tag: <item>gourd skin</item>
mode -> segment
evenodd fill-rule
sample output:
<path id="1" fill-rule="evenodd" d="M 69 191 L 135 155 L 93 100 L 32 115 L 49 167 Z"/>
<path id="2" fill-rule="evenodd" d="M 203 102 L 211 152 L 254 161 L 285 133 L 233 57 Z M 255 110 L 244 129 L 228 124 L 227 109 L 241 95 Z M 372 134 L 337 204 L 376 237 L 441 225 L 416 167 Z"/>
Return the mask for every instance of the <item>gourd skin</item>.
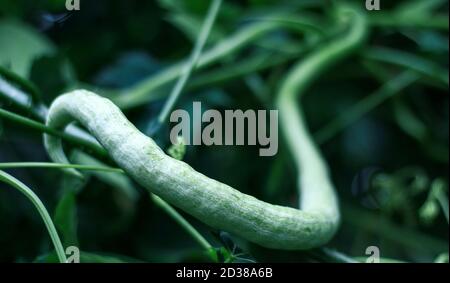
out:
<path id="1" fill-rule="evenodd" d="M 146 136 L 127 120 L 119 108 L 109 100 L 84 90 L 78 90 L 59 96 L 51 105 L 47 121 L 47 126 L 62 130 L 71 122 L 77 120 L 91 132 L 109 153 L 112 159 L 130 176 L 141 185 L 163 199 L 197 218 L 212 227 L 231 232 L 257 244 L 270 248 L 293 250 L 308 249 L 322 245 L 329 241 L 336 231 L 339 220 L 337 201 L 330 183 L 326 180 L 319 180 L 318 186 L 307 189 L 317 191 L 311 194 L 315 199 L 303 210 L 269 204 L 239 191 L 197 172 L 185 163 L 167 156 L 152 139 Z M 61 139 L 46 134 L 44 138 L 46 149 L 54 162 L 69 163 L 62 149 Z M 323 189 L 323 182 L 329 187 Z"/>

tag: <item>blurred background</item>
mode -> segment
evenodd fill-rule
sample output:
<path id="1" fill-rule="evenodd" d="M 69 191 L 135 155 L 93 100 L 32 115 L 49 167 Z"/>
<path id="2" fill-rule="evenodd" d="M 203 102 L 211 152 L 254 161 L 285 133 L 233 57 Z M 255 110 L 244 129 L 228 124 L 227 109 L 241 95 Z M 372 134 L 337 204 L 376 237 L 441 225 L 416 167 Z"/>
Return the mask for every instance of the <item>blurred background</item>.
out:
<path id="1" fill-rule="evenodd" d="M 448 1 L 414 0 L 395 1 L 381 0 L 381 11 L 365 11 L 365 1 L 346 1 L 360 8 L 369 21 L 370 36 L 362 48 L 329 70 L 312 84 L 301 103 L 308 125 L 328 164 L 342 207 L 342 224 L 337 235 L 326 247 L 311 251 L 291 252 L 264 249 L 221 231 L 217 231 L 180 212 L 217 250 L 220 261 L 287 261 L 300 262 L 365 261 L 368 246 L 377 246 L 384 261 L 448 262 L 448 145 L 449 141 L 448 60 Z M 113 99 L 140 130 L 148 134 L 176 80 L 158 84 L 159 76 L 189 56 L 200 30 L 210 2 L 202 0 L 160 0 L 156 1 L 118 0 L 81 1 L 80 11 L 68 11 L 63 0 L 0 0 L 0 107 L 6 110 L 37 121 L 45 119 L 44 110 L 61 92 L 80 87 L 88 88 Z M 236 34 L 248 35 L 248 42 L 194 72 L 177 106 L 191 111 L 193 101 L 201 101 L 204 109 L 274 109 L 273 99 L 291 66 L 318 48 L 343 35 L 334 25 L 333 10 L 338 1 L 227 0 L 223 2 L 204 51 L 220 44 L 233 41 Z M 5 170 L 32 188 L 44 203 L 52 216 L 65 246 L 75 245 L 82 250 L 82 262 L 181 262 L 210 260 L 203 249 L 163 210 L 155 203 L 147 192 L 129 179 L 109 173 L 90 172 L 88 183 L 78 187 L 60 170 L 38 168 Z M 290 206 L 297 206 L 296 169 L 280 133 L 279 153 L 273 157 L 259 157 L 258 146 L 187 146 L 184 160 L 198 171 L 267 202 Z M 0 186 L 0 262 L 55 261 L 50 240 L 37 211 L 24 196 L 2 182 Z M 0 162 L 49 161 L 43 145 L 41 132 L 0 116 Z M 97 156 L 92 150 L 69 143 L 66 150 L 73 149 L 72 162 L 92 164 L 94 156 L 114 167 L 108 159 Z M 294 28 L 278 27 L 253 35 L 247 31 L 262 24 L 275 24 L 282 20 Z M 167 125 L 154 138 L 165 151 L 170 145 Z M 296 31 L 306 18 L 321 37 Z"/>

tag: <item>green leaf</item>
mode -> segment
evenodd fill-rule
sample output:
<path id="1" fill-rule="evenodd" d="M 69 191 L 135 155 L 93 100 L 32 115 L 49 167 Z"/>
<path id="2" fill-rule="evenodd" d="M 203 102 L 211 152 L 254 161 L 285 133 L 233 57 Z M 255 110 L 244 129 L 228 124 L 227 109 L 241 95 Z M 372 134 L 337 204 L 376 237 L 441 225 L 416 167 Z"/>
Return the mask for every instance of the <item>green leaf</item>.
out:
<path id="1" fill-rule="evenodd" d="M 156 58 L 141 51 L 130 51 L 119 55 L 113 62 L 105 67 L 95 76 L 94 81 L 95 85 L 110 88 L 124 88 L 129 87 L 139 82 L 160 71 L 162 67 L 161 63 Z"/>
<path id="2" fill-rule="evenodd" d="M 52 56 L 42 56 L 36 59 L 33 63 L 29 73 L 30 80 L 39 87 L 42 94 L 41 96 L 45 104 L 50 104 L 57 96 L 66 91 L 68 86 L 74 85 L 76 81 L 76 77 L 74 69 L 69 60 L 59 53 Z M 47 74 L 53 74 L 50 76 Z"/>
<path id="3" fill-rule="evenodd" d="M 0 20 L 0 65 L 10 69 L 12 71 L 21 77 L 28 78 L 31 67 L 34 60 L 44 55 L 50 55 L 54 53 L 55 48 L 48 40 L 30 27 L 18 21 L 6 20 Z"/>

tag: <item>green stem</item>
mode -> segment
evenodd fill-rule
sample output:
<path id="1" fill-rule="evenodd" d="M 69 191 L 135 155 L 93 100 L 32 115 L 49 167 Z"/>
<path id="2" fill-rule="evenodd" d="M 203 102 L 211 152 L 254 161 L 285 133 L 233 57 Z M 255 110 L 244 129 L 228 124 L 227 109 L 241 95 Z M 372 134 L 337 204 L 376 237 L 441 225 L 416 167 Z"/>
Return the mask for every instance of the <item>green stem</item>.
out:
<path id="1" fill-rule="evenodd" d="M 214 0 L 211 4 L 205 20 L 202 27 L 199 37 L 198 37 L 191 55 L 189 60 L 181 71 L 180 76 L 175 86 L 170 94 L 168 99 L 165 104 L 158 118 L 158 123 L 161 124 L 165 122 L 178 99 L 192 72 L 198 61 L 204 46 L 211 30 L 214 22 L 219 10 L 222 0 Z"/>
<path id="2" fill-rule="evenodd" d="M 326 248 L 322 248 L 321 250 L 326 256 L 331 258 L 332 259 L 337 262 L 346 263 L 359 263 L 359 261 L 358 260 L 340 252 L 332 249 Z"/>
<path id="3" fill-rule="evenodd" d="M 87 165 L 73 164 L 58 163 L 36 162 L 12 162 L 10 163 L 0 163 L 0 169 L 13 168 L 38 168 L 59 169 L 63 169 L 70 168 L 82 170 L 92 171 L 96 171 L 111 172 L 124 174 L 124 171 L 122 169 L 109 167 L 103 167 Z"/>
<path id="4" fill-rule="evenodd" d="M 49 109 L 44 105 L 39 103 L 35 103 L 37 96 L 36 92 L 32 88 L 28 87 L 25 81 L 21 78 L 14 74 L 9 74 L 4 71 L 0 73 L 0 95 L 12 102 L 16 106 L 28 112 L 35 117 L 44 120 Z M 15 85 L 20 84 L 21 89 Z"/>
<path id="5" fill-rule="evenodd" d="M 0 75 L 4 77 L 5 79 L 14 83 L 18 85 L 25 91 L 30 94 L 33 101 L 29 101 L 32 102 L 38 102 L 41 98 L 42 96 L 40 92 L 36 86 L 31 82 L 21 77 L 13 72 L 8 70 L 1 66 L 0 67 Z M 0 82 L 1 85 L 3 83 L 1 82 Z"/>
<path id="6" fill-rule="evenodd" d="M 23 125 L 41 132 L 61 138 L 73 144 L 76 144 L 91 150 L 100 156 L 104 157 L 108 156 L 107 152 L 97 143 L 93 143 L 86 139 L 79 136 L 74 135 L 67 132 L 62 132 L 46 126 L 45 124 L 36 121 L 22 116 L 0 108 L 0 117 Z"/>
<path id="7" fill-rule="evenodd" d="M 159 197 L 154 194 L 150 193 L 151 198 L 154 203 L 160 208 L 164 211 L 184 229 L 200 246 L 204 248 L 208 255 L 213 261 L 217 262 L 217 257 L 213 247 L 183 216 L 170 205 Z"/>
<path id="8" fill-rule="evenodd" d="M 0 181 L 4 182 L 10 185 L 22 193 L 31 201 L 38 211 L 48 231 L 56 251 L 58 258 L 61 263 L 66 263 L 67 260 L 64 249 L 55 227 L 50 216 L 47 211 L 45 207 L 37 195 L 29 188 L 24 184 L 12 176 L 3 171 L 0 170 Z"/>

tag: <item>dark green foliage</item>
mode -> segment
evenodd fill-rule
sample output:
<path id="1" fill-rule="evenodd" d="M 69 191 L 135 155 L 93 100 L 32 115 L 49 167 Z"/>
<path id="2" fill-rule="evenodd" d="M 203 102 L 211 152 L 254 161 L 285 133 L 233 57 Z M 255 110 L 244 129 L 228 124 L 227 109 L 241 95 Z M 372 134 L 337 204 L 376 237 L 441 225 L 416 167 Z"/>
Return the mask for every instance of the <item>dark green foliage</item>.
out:
<path id="1" fill-rule="evenodd" d="M 449 141 L 448 54 L 448 1 L 414 0 L 392 1 L 384 0 L 382 12 L 365 12 L 372 26 L 367 45 L 315 81 L 302 101 L 309 126 L 326 159 L 341 202 L 343 223 L 337 235 L 326 248 L 303 252 L 287 252 L 264 249 L 208 227 L 181 213 L 214 248 L 207 253 L 136 184 L 117 176 L 92 173 L 85 183 L 74 185 L 62 171 L 45 169 L 9 169 L 10 173 L 31 187 L 49 210 L 64 246 L 77 245 L 82 250 L 81 260 L 85 262 L 165 262 L 212 261 L 211 255 L 221 262 L 278 261 L 364 261 L 367 246 L 379 246 L 382 257 L 415 262 L 431 262 L 448 254 L 448 147 Z M 70 89 L 85 87 L 109 97 L 119 97 L 124 101 L 136 85 L 160 73 L 188 57 L 198 35 L 209 4 L 205 0 L 187 1 L 166 0 L 154 1 L 122 0 L 82 1 L 81 11 L 67 13 L 63 1 L 0 0 L 0 108 L 42 123 L 43 117 L 30 110 L 50 103 L 57 96 Z M 236 32 L 257 22 L 274 21 L 291 12 L 297 22 L 312 15 L 324 37 L 319 39 L 291 30 L 280 28 L 255 39 L 250 44 L 207 67 L 194 71 L 176 107 L 191 111 L 192 101 L 202 101 L 203 108 L 228 109 L 274 109 L 273 100 L 290 67 L 314 49 L 342 33 L 331 26 L 333 1 L 224 1 L 204 50 L 227 39 Z M 297 206 L 296 171 L 280 136 L 280 150 L 274 158 L 260 157 L 256 146 L 188 146 L 183 159 L 198 171 L 266 201 L 283 205 Z M 0 262 L 56 262 L 57 258 L 41 221 L 24 198 L 0 182 Z M 42 142 L 41 130 L 26 127 L 26 123 L 15 123 L 2 114 L 0 118 L 0 162 L 48 161 Z M 126 110 L 127 117 L 142 131 L 149 134 L 176 80 L 148 92 L 148 101 Z M 18 105 L 6 96 L 3 80 L 29 96 L 30 104 Z M 68 149 L 81 149 L 108 165 L 115 167 L 106 155 L 76 142 L 67 144 Z M 167 124 L 153 136 L 163 149 L 169 148 Z M 75 153 L 72 159 L 90 163 Z M 363 1 L 349 1 L 364 8 Z"/>

